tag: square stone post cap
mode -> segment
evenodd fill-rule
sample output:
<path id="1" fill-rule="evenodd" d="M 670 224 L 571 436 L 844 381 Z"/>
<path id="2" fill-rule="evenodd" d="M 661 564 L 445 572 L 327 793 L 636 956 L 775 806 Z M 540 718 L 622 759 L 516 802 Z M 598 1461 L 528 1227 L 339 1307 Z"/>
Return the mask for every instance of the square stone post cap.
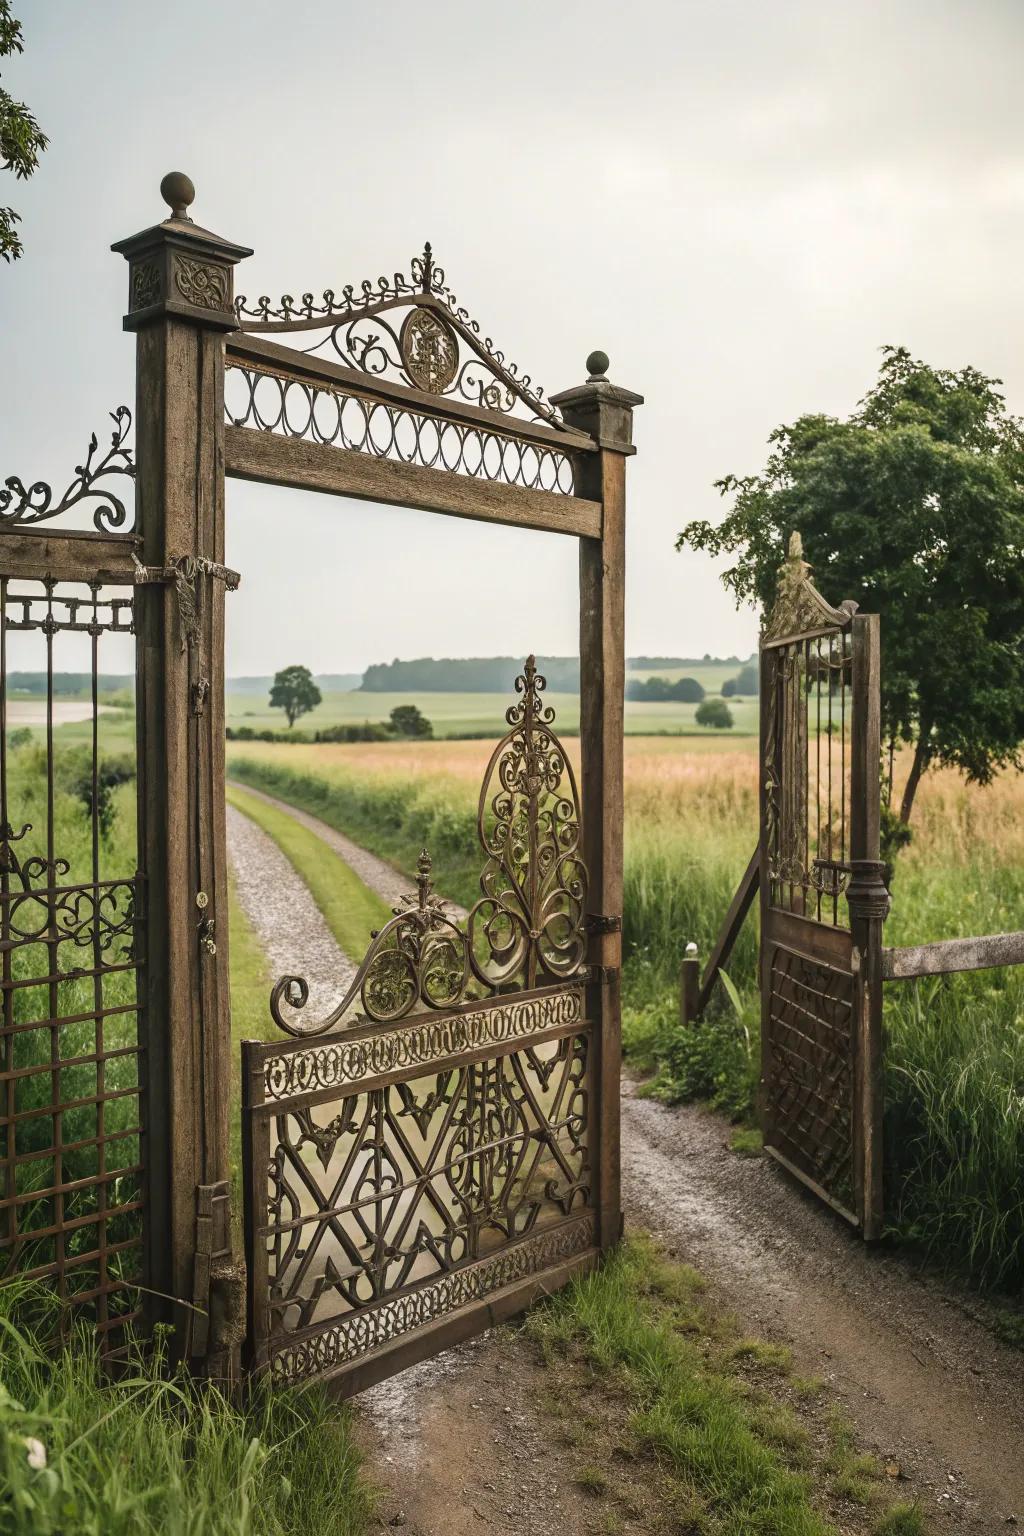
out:
<path id="1" fill-rule="evenodd" d="M 643 403 L 643 396 L 610 383 L 607 376 L 609 361 L 607 354 L 595 350 L 587 359 L 588 378 L 585 383 L 549 397 L 552 404 L 560 408 L 566 424 L 585 432 L 602 447 L 627 455 L 636 453 L 632 441 L 632 417 L 634 407 Z"/>
<path id="2" fill-rule="evenodd" d="M 187 213 L 195 194 L 191 180 L 181 172 L 171 172 L 161 181 L 161 193 L 172 209 L 168 219 L 112 245 L 112 250 L 123 255 L 129 263 L 129 306 L 123 322 L 125 330 L 135 330 L 171 314 L 205 328 L 229 331 L 238 328 L 233 305 L 233 267 L 253 252 L 250 248 L 233 243 L 195 224 Z"/>

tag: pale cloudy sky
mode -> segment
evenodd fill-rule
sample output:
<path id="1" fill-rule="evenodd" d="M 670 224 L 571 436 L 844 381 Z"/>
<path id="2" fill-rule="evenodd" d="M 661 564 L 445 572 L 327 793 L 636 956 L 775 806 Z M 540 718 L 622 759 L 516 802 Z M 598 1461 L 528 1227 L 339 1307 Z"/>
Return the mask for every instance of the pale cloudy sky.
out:
<path id="1" fill-rule="evenodd" d="M 133 340 L 121 333 L 127 270 L 108 244 L 164 216 L 157 184 L 172 167 L 193 176 L 196 220 L 256 250 L 237 278 L 248 294 L 316 291 L 401 269 L 429 238 L 455 292 L 501 346 L 552 393 L 582 380 L 591 348 L 608 350 L 613 381 L 645 393 L 630 476 L 629 652 L 749 652 L 757 620 L 734 609 L 706 559 L 673 553 L 674 534 L 688 517 L 720 514 L 715 477 L 759 468 L 770 429 L 806 409 L 846 412 L 871 383 L 880 343 L 901 342 L 936 364 L 972 364 L 1005 380 L 1010 407 L 1024 414 L 1024 353 L 1019 322 L 1024 245 L 1024 0 L 756 0 L 508 3 L 233 0 L 19 0 L 27 51 L 4 71 L 5 88 L 29 101 L 53 141 L 33 181 L 0 177 L 0 198 L 23 212 L 24 260 L 0 271 L 0 477 L 65 478 L 114 404 L 133 398 Z M 575 650 L 575 545 L 571 540 L 229 483 L 229 560 L 243 572 L 243 589 L 230 598 L 229 673 L 266 672 L 293 660 L 337 671 L 396 656 Z"/>

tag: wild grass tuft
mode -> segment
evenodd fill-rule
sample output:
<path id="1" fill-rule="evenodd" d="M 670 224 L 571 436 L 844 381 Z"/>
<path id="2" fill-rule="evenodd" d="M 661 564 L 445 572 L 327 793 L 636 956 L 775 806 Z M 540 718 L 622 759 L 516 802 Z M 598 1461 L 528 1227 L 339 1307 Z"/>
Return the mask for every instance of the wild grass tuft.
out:
<path id="1" fill-rule="evenodd" d="M 362 1476 L 347 1414 L 316 1394 L 257 1393 L 243 1412 L 214 1389 L 163 1373 L 161 1359 L 136 1357 L 116 1383 L 103 1376 L 90 1333 L 83 1329 L 56 1355 L 45 1353 L 26 1318 L 34 1316 L 47 1338 L 53 1334 L 53 1296 L 41 1289 L 12 1284 L 0 1289 L 0 1527 L 9 1536 L 289 1536 L 296 1531 L 330 1530 L 333 1536 L 364 1536 L 373 1512 L 373 1496 Z"/>

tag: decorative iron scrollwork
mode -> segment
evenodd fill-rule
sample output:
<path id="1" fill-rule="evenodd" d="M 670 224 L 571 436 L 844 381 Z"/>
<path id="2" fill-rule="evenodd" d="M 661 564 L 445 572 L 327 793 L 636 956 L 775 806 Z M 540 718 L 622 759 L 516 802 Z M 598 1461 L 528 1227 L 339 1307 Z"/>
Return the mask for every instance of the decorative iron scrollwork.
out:
<path id="1" fill-rule="evenodd" d="M 579 799 L 573 769 L 553 728 L 555 712 L 540 699 L 547 682 L 538 672 L 532 655 L 515 683 L 522 700 L 507 711 L 506 719 L 512 729 L 494 751 L 485 774 L 478 809 L 478 836 L 489 858 L 480 879 L 483 895 L 469 914 L 468 928 L 476 975 L 489 986 L 515 982 L 530 989 L 540 974 L 564 980 L 577 972 L 584 962 L 587 873 L 582 861 Z"/>
<path id="2" fill-rule="evenodd" d="M 85 463 L 75 467 L 75 478 L 57 502 L 50 484 L 38 480 L 27 487 L 18 476 L 9 476 L 0 490 L 0 527 L 30 525 L 55 518 L 80 503 L 97 502 L 93 514 L 94 527 L 101 532 L 128 531 L 130 515 L 125 504 L 105 482 L 111 476 L 126 476 L 134 480 L 135 468 L 133 454 L 126 441 L 132 425 L 131 411 L 123 404 L 110 414 L 115 425 L 108 451 L 97 462 L 98 440 L 95 432 L 91 437 Z"/>
<path id="3" fill-rule="evenodd" d="M 811 581 L 811 566 L 804 560 L 801 535 L 795 530 L 790 537 L 787 558 L 779 568 L 777 596 L 773 606 L 765 621 L 762 643 L 777 641 L 785 637 L 817 630 L 847 627 L 859 604 L 852 600 L 846 600 L 836 608 L 828 603 Z"/>
<path id="4" fill-rule="evenodd" d="M 443 269 L 435 264 L 429 242 L 422 255 L 411 260 L 411 280 L 401 273 L 345 287 L 339 296 L 328 288 L 319 300 L 309 291 L 297 302 L 287 293 L 276 307 L 266 295 L 251 306 L 243 295 L 235 301 L 235 312 L 243 331 L 277 331 L 328 329 L 330 334 L 307 350 L 329 347 L 345 363 L 377 376 L 391 376 L 402 382 L 440 394 L 455 394 L 485 409 L 512 412 L 518 404 L 555 426 L 562 424 L 559 410 L 543 398 L 543 391 L 496 347 L 447 286 Z M 400 306 L 410 310 L 399 330 L 382 316 Z M 471 355 L 463 360 L 460 340 L 466 343 Z"/>
<path id="5" fill-rule="evenodd" d="M 322 1034 L 342 1021 L 359 1000 L 363 1016 L 377 1022 L 396 1022 L 418 1007 L 440 1010 L 511 987 L 526 989 L 579 976 L 585 968 L 587 873 L 583 860 L 580 803 L 573 769 L 553 728 L 555 712 L 541 700 L 546 683 L 530 655 L 514 686 L 521 699 L 505 713 L 510 729 L 496 747 L 487 765 L 478 805 L 478 836 L 487 860 L 480 878 L 481 895 L 461 929 L 433 890 L 430 858 L 424 849 L 419 861 L 416 897 L 407 897 L 372 943 L 347 993 L 327 1017 L 304 1026 L 295 1016 L 308 1002 L 308 986 L 303 976 L 285 975 L 277 981 L 270 1000 L 274 1021 L 289 1034 L 302 1037 Z"/>

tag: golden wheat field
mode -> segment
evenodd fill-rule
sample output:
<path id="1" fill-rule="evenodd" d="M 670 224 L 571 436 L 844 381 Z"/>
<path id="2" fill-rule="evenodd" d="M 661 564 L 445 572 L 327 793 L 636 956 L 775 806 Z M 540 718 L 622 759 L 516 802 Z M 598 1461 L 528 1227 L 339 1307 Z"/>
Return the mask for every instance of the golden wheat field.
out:
<path id="1" fill-rule="evenodd" d="M 689 829 L 701 843 L 713 829 L 728 843 L 738 838 L 753 845 L 757 824 L 757 743 L 748 737 L 722 742 L 705 738 L 638 737 L 625 739 L 626 824 L 630 833 L 661 831 L 676 839 Z M 902 857 L 908 865 L 932 864 L 945 859 L 961 865 L 981 860 L 1002 866 L 1024 863 L 1024 777 L 1008 770 L 989 786 L 969 785 L 953 770 L 937 770 L 924 776 L 914 810 L 914 841 Z M 463 740 L 407 743 L 299 744 L 293 746 L 260 742 L 228 743 L 229 760 L 246 758 L 324 777 L 411 783 L 420 788 L 447 789 L 455 801 L 468 804 L 476 795 L 493 745 L 489 741 Z M 909 765 L 906 753 L 896 761 L 895 786 L 897 796 Z M 579 769 L 579 740 L 565 743 L 575 771 Z"/>

